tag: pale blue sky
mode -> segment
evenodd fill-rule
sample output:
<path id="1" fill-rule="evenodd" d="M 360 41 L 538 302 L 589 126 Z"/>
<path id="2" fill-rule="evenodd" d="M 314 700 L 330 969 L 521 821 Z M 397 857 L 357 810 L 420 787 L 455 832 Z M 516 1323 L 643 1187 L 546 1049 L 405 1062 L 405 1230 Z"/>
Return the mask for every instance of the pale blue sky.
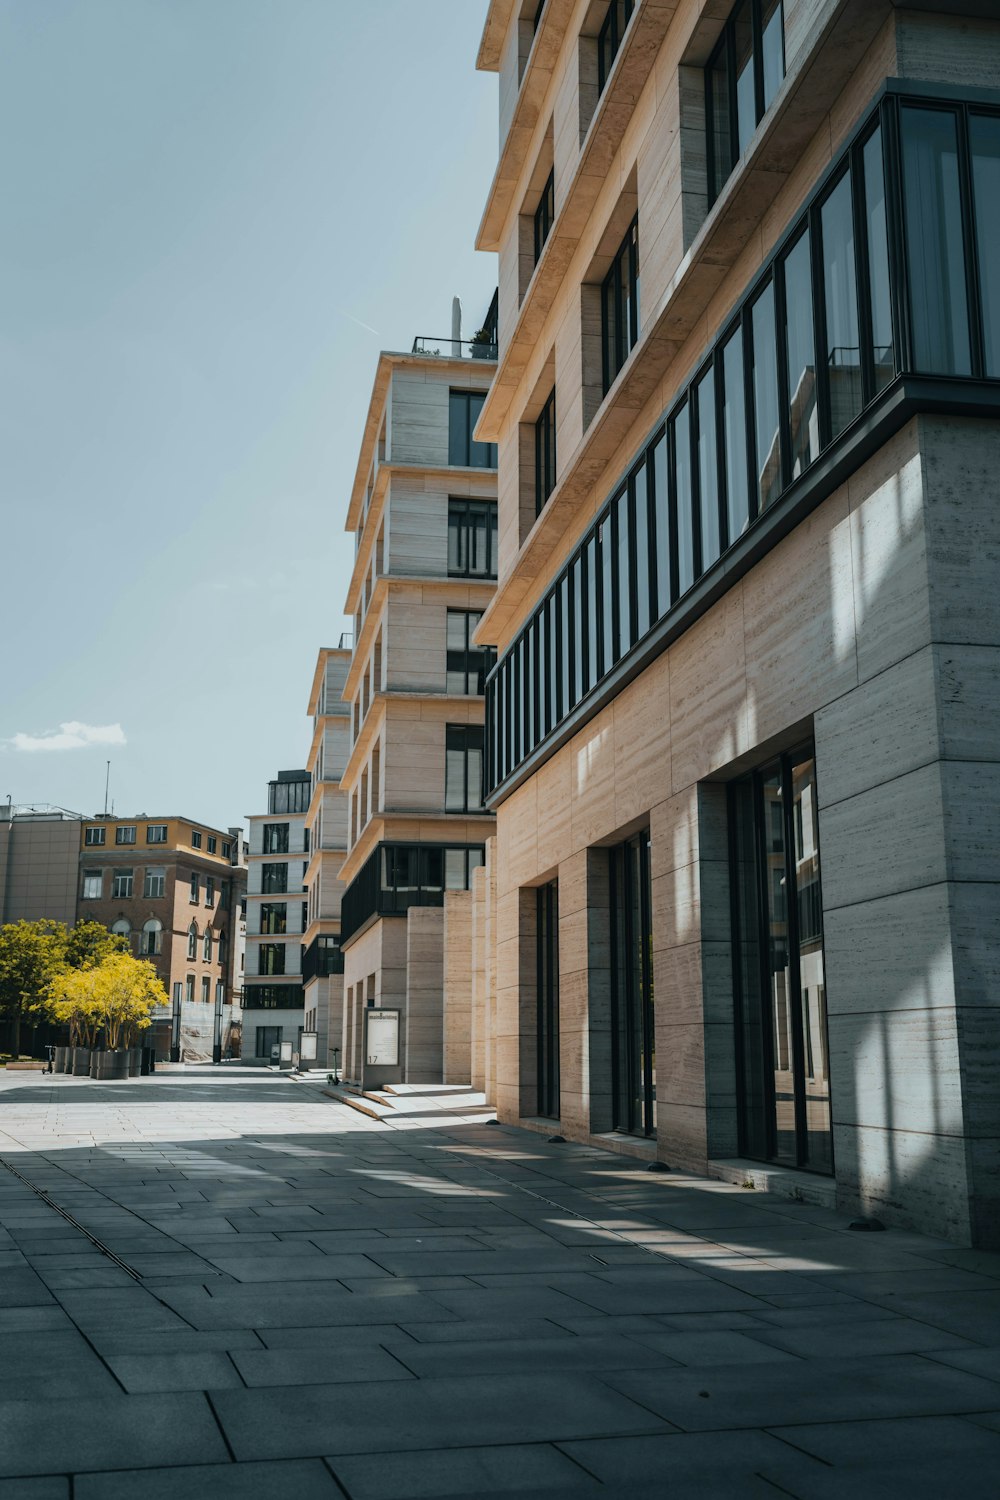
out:
<path id="1" fill-rule="evenodd" d="M 181 813 L 225 827 L 260 809 L 274 771 L 304 763 L 309 737 L 305 708 L 317 647 L 337 643 L 353 549 L 342 525 L 378 348 L 408 348 L 415 333 L 448 333 L 452 294 L 462 296 L 467 332 L 479 326 L 496 282 L 495 259 L 472 248 L 496 156 L 496 79 L 473 68 L 487 0 L 0 0 L 0 799 L 57 803 L 88 814 L 102 807 L 106 757 L 118 812 Z M 127 743 L 47 750 L 30 744 L 67 724 L 61 743 L 90 739 L 86 727 L 118 725 Z"/>

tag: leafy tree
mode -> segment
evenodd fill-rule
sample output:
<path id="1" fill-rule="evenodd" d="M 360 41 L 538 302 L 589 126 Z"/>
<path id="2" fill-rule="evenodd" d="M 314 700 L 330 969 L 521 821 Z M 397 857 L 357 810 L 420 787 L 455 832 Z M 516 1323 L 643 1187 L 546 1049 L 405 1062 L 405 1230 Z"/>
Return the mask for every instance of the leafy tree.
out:
<path id="1" fill-rule="evenodd" d="M 15 1058 L 20 1056 L 21 1022 L 29 1019 L 35 1022 L 45 1019 L 52 1013 L 52 981 L 65 964 L 67 930 L 64 924 L 46 919 L 31 922 L 23 920 L 0 926 L 0 1013 L 8 1017 L 12 1024 L 12 1052 Z"/>
<path id="2" fill-rule="evenodd" d="M 101 1020 L 96 1001 L 93 969 L 64 969 L 55 975 L 52 985 L 54 1019 L 69 1026 L 70 1046 L 93 1048 L 96 1044 L 101 1025 Z"/>
<path id="3" fill-rule="evenodd" d="M 130 952 L 126 937 L 111 932 L 105 925 L 95 920 L 86 919 L 80 921 L 66 933 L 65 946 L 65 963 L 72 969 L 82 969 L 95 967 L 112 954 Z"/>
<path id="4" fill-rule="evenodd" d="M 93 968 L 63 973 L 56 985 L 63 997 L 59 1004 L 66 1007 L 63 1018 L 87 1038 L 87 1044 L 93 1046 L 99 1029 L 103 1029 L 107 1047 L 113 1050 L 130 1045 L 136 1033 L 149 1027 L 153 1008 L 168 1003 L 168 995 L 152 964 L 120 952 L 109 955 Z"/>

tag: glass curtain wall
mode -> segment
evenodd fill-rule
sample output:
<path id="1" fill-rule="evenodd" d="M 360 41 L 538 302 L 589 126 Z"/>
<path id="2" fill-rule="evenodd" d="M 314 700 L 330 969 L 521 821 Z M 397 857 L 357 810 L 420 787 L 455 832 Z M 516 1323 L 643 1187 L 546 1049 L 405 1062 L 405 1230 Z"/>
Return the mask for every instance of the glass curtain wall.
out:
<path id="1" fill-rule="evenodd" d="M 832 1139 L 815 763 L 811 745 L 733 784 L 730 790 L 731 869 L 733 876 L 734 988 L 739 1074 L 740 1150 L 747 1157 L 832 1173 Z"/>
<path id="2" fill-rule="evenodd" d="M 931 392 L 935 403 L 966 403 L 959 379 L 1000 380 L 1000 106 L 917 101 L 888 92 L 817 190 L 687 388 L 682 391 L 627 476 L 618 483 L 568 563 L 486 684 L 490 790 L 509 776 L 661 619 L 668 615 L 758 520 L 808 475 L 833 442 L 850 440 L 879 397 L 902 376 L 948 377 Z M 533 712 L 544 663 L 555 663 L 551 711 Z"/>
<path id="3" fill-rule="evenodd" d="M 560 1111 L 559 1036 L 558 882 L 553 881 L 537 889 L 537 1114 L 547 1118 L 558 1119 Z"/>
<path id="4" fill-rule="evenodd" d="M 650 860 L 648 830 L 609 851 L 611 904 L 613 1128 L 624 1133 L 652 1136 L 656 1130 L 656 1084 Z"/>

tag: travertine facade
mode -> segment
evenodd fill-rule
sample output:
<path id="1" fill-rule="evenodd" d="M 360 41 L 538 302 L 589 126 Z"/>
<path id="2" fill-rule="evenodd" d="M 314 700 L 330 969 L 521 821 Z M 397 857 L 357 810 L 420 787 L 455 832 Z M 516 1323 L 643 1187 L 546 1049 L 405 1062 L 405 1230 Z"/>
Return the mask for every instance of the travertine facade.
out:
<path id="1" fill-rule="evenodd" d="M 499 584 L 477 636 L 500 652 L 488 690 L 489 802 L 496 809 L 495 1072 L 499 1116 L 632 1152 L 839 1202 L 843 1207 L 985 1245 L 1000 1245 L 1000 1109 L 996 1099 L 1000 852 L 1000 571 L 1000 340 L 994 236 L 1000 153 L 1000 25 L 990 5 L 896 7 L 885 0 L 793 0 L 741 10 L 722 0 L 637 0 L 609 63 L 604 2 L 547 0 L 533 30 L 534 7 L 492 0 L 478 63 L 501 73 L 501 153 L 479 240 L 500 253 L 500 362 L 476 435 L 499 445 Z M 541 482 L 534 437 L 555 390 L 555 485 Z M 528 234 L 551 168 L 555 216 L 535 263 Z M 482 944 L 471 988 L 491 996 Z"/>
<path id="2" fill-rule="evenodd" d="M 354 653 L 343 694 L 350 707 L 350 748 L 341 783 L 348 795 L 347 853 L 339 876 L 343 884 L 344 999 L 343 1066 L 347 1078 L 366 1083 L 440 1080 L 444 1063 L 442 902 L 445 890 L 465 890 L 494 822 L 482 806 L 483 680 L 490 663 L 471 638 L 492 596 L 496 573 L 496 453 L 471 438 L 494 369 L 489 346 L 444 343 L 441 351 L 380 355 L 346 525 L 355 534 L 356 560 L 346 607 L 354 622 Z M 373 1007 L 400 1013 L 397 1063 L 377 1066 L 365 1064 L 366 1010 Z"/>

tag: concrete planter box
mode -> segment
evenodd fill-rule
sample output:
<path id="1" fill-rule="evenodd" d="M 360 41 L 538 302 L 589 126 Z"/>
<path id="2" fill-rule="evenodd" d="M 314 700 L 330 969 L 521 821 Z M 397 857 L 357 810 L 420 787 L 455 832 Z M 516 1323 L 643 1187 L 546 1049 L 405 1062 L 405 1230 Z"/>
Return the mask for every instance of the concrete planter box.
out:
<path id="1" fill-rule="evenodd" d="M 94 1049 L 90 1055 L 89 1077 L 96 1079 L 100 1076 L 100 1069 L 103 1053 Z"/>
<path id="2" fill-rule="evenodd" d="M 66 1070 L 66 1060 L 69 1049 L 64 1046 L 58 1046 L 54 1048 L 53 1070 L 57 1073 L 64 1073 Z"/>
<path id="3" fill-rule="evenodd" d="M 92 1053 L 90 1048 L 75 1047 L 72 1054 L 72 1076 L 89 1076 L 91 1068 L 91 1061 Z"/>
<path id="4" fill-rule="evenodd" d="M 129 1067 L 130 1053 L 126 1050 L 107 1050 L 99 1054 L 99 1064 L 97 1076 L 101 1080 L 111 1080 L 126 1079 L 129 1075 Z"/>
<path id="5" fill-rule="evenodd" d="M 128 1076 L 133 1077 L 140 1076 L 142 1071 L 142 1047 L 135 1047 L 128 1050 Z"/>

